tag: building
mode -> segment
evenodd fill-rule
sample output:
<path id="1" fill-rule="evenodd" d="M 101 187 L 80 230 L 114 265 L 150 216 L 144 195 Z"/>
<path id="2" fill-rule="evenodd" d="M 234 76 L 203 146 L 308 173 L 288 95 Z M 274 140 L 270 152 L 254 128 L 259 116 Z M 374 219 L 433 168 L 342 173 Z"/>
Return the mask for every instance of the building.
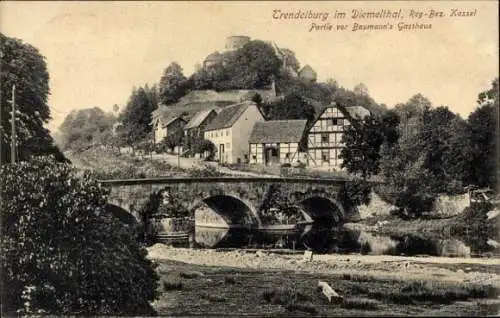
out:
<path id="1" fill-rule="evenodd" d="M 322 110 L 318 115 L 309 130 L 307 139 L 308 165 L 312 167 L 320 167 L 330 169 L 341 170 L 342 159 L 339 157 L 341 151 L 344 146 L 342 142 L 342 138 L 345 128 L 350 125 L 353 119 L 358 118 L 362 118 L 366 115 L 370 114 L 369 110 L 361 106 L 355 106 L 343 108 L 335 105 L 329 105 Z"/>
<path id="2" fill-rule="evenodd" d="M 165 123 L 176 117 L 181 117 L 187 123 L 199 112 L 212 109 L 219 113 L 225 107 L 251 99 L 255 94 L 259 94 L 265 102 L 271 102 L 277 99 L 275 88 L 273 84 L 270 89 L 251 89 L 231 90 L 218 92 L 214 90 L 199 90 L 191 91 L 180 99 L 176 104 L 170 105 L 159 104 L 157 109 L 152 114 L 152 125 L 154 132 L 155 143 L 159 143 L 166 134 L 164 130 Z"/>
<path id="3" fill-rule="evenodd" d="M 222 109 L 215 119 L 205 128 L 204 135 L 204 139 L 209 140 L 216 146 L 217 152 L 216 158 L 221 163 L 240 163 L 249 161 L 249 149 L 248 144 L 249 138 L 255 123 L 264 121 L 264 118 L 256 104 L 250 101 L 245 101 Z"/>
<path id="4" fill-rule="evenodd" d="M 187 121 L 180 116 L 174 115 L 169 117 L 158 117 L 153 120 L 154 141 L 156 145 L 160 143 L 165 139 L 163 138 L 174 135 L 179 135 L 183 133 L 184 126 L 186 125 Z"/>
<path id="5" fill-rule="evenodd" d="M 190 137 L 203 137 L 203 132 L 205 127 L 216 117 L 218 113 L 215 109 L 211 108 L 211 109 L 202 110 L 196 113 L 184 127 L 185 136 Z"/>
<path id="6" fill-rule="evenodd" d="M 185 138 L 183 143 L 184 149 L 189 150 L 190 155 L 196 155 L 196 143 L 201 141 L 204 137 L 203 133 L 206 126 L 214 120 L 218 113 L 215 109 L 208 109 L 200 111 L 194 115 L 191 119 L 184 127 L 184 132 Z"/>
<path id="7" fill-rule="evenodd" d="M 305 130 L 307 122 L 306 120 L 275 120 L 277 121 L 257 122 L 254 126 L 249 140 L 250 164 L 263 164 L 267 165 L 272 164 L 295 163 L 301 160 L 300 154 L 303 150 L 301 145 L 304 139 Z"/>
<path id="8" fill-rule="evenodd" d="M 317 78 L 317 74 L 314 70 L 310 65 L 305 65 L 298 73 L 298 75 L 299 77 L 308 81 L 310 81 L 315 82 Z"/>
<path id="9" fill-rule="evenodd" d="M 225 48 L 226 51 L 235 51 L 242 48 L 245 45 L 251 41 L 251 38 L 248 36 L 244 36 L 238 35 L 236 36 L 230 36 L 226 37 L 226 41 Z"/>

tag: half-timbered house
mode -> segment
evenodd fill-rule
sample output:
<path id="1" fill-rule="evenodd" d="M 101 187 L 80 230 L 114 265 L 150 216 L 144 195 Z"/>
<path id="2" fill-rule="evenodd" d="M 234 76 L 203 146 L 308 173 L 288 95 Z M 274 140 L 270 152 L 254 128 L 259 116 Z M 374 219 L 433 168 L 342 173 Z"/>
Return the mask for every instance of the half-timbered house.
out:
<path id="1" fill-rule="evenodd" d="M 359 118 L 361 119 L 370 114 L 369 110 L 362 106 L 355 106 L 343 108 L 333 104 L 324 108 L 316 118 L 308 132 L 307 142 L 308 154 L 308 165 L 312 167 L 319 167 L 338 170 L 341 169 L 342 160 L 340 157 L 340 152 L 344 146 L 342 138 L 345 128 L 349 126 L 354 118 Z"/>

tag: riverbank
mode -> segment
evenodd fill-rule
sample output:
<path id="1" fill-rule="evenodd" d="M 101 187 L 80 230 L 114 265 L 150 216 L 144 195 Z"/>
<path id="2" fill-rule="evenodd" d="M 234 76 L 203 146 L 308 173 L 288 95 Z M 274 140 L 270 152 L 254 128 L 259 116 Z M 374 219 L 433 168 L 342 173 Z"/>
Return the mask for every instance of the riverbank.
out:
<path id="1" fill-rule="evenodd" d="M 209 249 L 172 248 L 161 244 L 156 244 L 148 248 L 148 257 L 155 260 L 170 260 L 199 265 L 214 266 L 225 266 L 246 269 L 269 270 L 288 270 L 308 272 L 313 273 L 370 275 L 382 278 L 404 280 L 418 279 L 440 281 L 447 281 L 463 283 L 484 283 L 491 284 L 500 288 L 500 267 L 498 259 L 454 258 L 440 257 L 407 257 L 384 255 L 361 255 L 357 254 L 345 255 L 335 254 L 313 255 L 313 261 L 303 262 L 303 254 L 280 254 L 258 250 L 248 251 L 241 249 L 221 251 Z"/>
<path id="2" fill-rule="evenodd" d="M 395 315 L 430 316 L 457 315 L 482 316 L 498 314 L 500 308 L 497 290 L 500 286 L 498 261 L 489 260 L 405 257 L 350 255 L 313 255 L 313 261 L 303 261 L 303 255 L 269 253 L 262 250 L 251 251 L 241 250 L 224 251 L 171 248 L 158 244 L 149 248 L 149 257 L 158 264 L 157 270 L 161 278 L 161 297 L 152 304 L 160 315 L 188 315 L 219 316 L 223 315 L 288 316 L 318 315 L 325 316 L 391 316 Z M 326 281 L 343 299 L 330 302 L 316 289 L 319 281 Z"/>

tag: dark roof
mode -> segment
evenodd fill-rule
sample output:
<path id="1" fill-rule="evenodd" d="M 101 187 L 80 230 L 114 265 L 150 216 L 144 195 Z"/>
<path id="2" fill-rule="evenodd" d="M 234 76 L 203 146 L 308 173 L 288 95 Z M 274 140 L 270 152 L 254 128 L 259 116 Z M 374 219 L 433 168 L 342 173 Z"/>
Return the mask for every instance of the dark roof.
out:
<path id="1" fill-rule="evenodd" d="M 240 103 L 230 106 L 224 108 L 218 115 L 205 129 L 207 131 L 227 128 L 232 126 L 244 112 L 249 106 L 255 105 L 255 103 L 248 101 Z"/>
<path id="2" fill-rule="evenodd" d="M 216 112 L 215 111 L 214 109 L 208 109 L 197 112 L 195 115 L 194 115 L 184 128 L 185 129 L 189 129 L 198 127 L 212 112 Z"/>
<path id="3" fill-rule="evenodd" d="M 175 104 L 175 105 L 168 106 L 162 105 L 157 109 L 153 112 L 153 118 L 159 118 L 163 126 L 172 118 L 175 117 L 182 117 L 184 120 L 189 121 L 198 113 L 205 110 L 211 110 L 220 111 L 224 107 L 229 105 L 234 104 L 234 102 L 228 101 L 198 101 L 180 105 Z"/>
<path id="4" fill-rule="evenodd" d="M 254 126 L 249 141 L 251 143 L 263 143 L 286 142 L 300 142 L 302 138 L 306 126 L 307 120 L 275 120 L 277 121 L 257 122 Z"/>

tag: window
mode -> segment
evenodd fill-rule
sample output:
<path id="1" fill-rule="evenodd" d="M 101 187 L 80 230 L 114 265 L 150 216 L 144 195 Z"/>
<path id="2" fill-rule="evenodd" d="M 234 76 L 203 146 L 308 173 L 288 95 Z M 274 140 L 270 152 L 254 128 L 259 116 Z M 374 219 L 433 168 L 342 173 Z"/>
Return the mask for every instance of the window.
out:
<path id="1" fill-rule="evenodd" d="M 337 118 L 333 118 L 332 120 L 331 118 L 331 125 L 339 125 L 339 122 Z"/>
<path id="2" fill-rule="evenodd" d="M 290 157 L 290 153 L 286 153 L 285 156 L 286 159 L 289 159 Z"/>
<path id="3" fill-rule="evenodd" d="M 215 136 L 218 137 L 218 132 L 217 133 L 216 131 Z"/>
<path id="4" fill-rule="evenodd" d="M 229 136 L 229 130 L 226 131 L 226 136 Z"/>
<path id="5" fill-rule="evenodd" d="M 321 136 L 321 143 L 329 143 L 329 134 L 327 133 L 322 133 Z"/>
<path id="6" fill-rule="evenodd" d="M 328 159 L 330 159 L 329 156 L 329 150 L 322 150 L 321 155 L 322 160 L 323 162 L 327 162 L 331 161 Z"/>

